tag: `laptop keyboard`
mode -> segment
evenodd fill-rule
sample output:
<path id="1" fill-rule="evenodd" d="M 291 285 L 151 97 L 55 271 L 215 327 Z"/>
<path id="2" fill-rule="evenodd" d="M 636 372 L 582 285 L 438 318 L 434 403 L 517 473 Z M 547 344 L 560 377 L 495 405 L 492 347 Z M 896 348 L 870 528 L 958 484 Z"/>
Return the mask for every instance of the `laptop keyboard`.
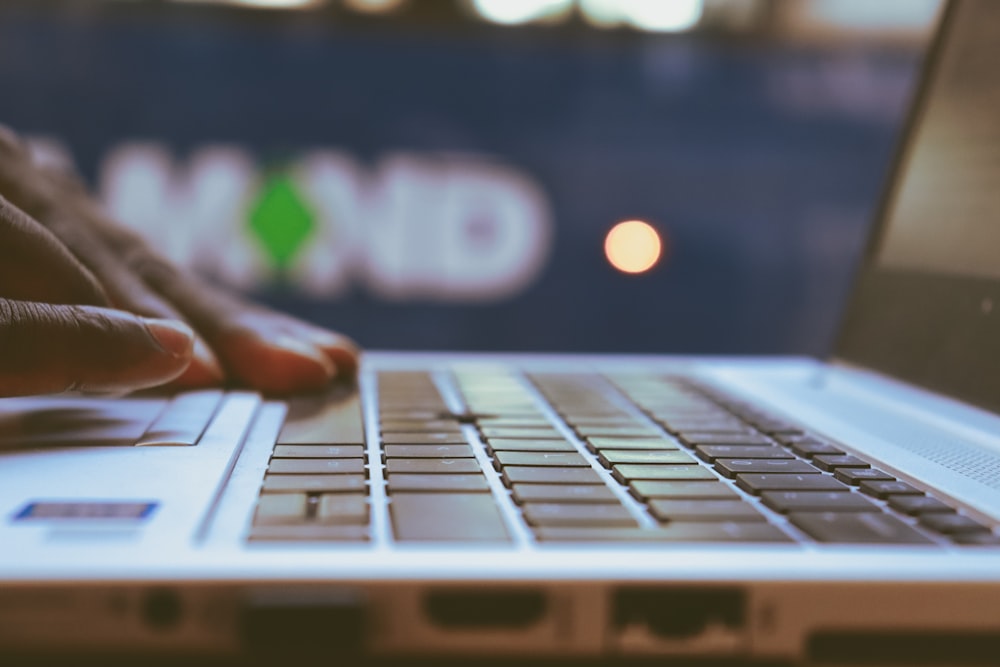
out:
<path id="1" fill-rule="evenodd" d="M 521 374 L 503 369 L 458 369 L 445 379 L 425 372 L 382 372 L 378 374 L 378 415 L 381 462 L 375 475 L 363 441 L 277 443 L 262 486 L 249 537 L 252 542 L 308 541 L 357 543 L 371 541 L 372 486 L 384 488 L 391 540 L 402 543 L 466 542 L 493 543 L 726 542 L 935 545 L 997 545 L 1000 539 L 990 528 L 913 485 L 875 467 L 838 444 L 689 379 L 650 374 Z"/>

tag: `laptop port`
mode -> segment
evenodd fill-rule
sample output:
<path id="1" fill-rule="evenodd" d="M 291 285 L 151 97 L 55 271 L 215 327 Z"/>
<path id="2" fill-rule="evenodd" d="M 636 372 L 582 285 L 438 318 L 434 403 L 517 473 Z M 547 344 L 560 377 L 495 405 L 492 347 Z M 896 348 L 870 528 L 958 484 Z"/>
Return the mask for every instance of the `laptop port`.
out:
<path id="1" fill-rule="evenodd" d="M 464 589 L 428 591 L 423 601 L 426 615 L 435 626 L 448 629 L 523 628 L 531 627 L 542 619 L 546 612 L 546 598 L 541 591 L 533 590 L 495 588 L 483 589 Z"/>
<path id="2" fill-rule="evenodd" d="M 619 589 L 613 597 L 613 630 L 618 648 L 628 652 L 685 652 L 689 650 L 724 653 L 737 650 L 744 640 L 746 611 L 746 593 L 738 588 L 724 587 L 682 587 L 664 588 L 634 587 Z"/>
<path id="3" fill-rule="evenodd" d="M 339 588 L 327 589 L 267 589 L 251 591 L 246 597 L 240 621 L 243 645 L 250 654 L 269 653 L 316 655 L 333 651 L 340 655 L 358 654 L 363 650 L 365 637 L 365 609 L 362 597 L 357 591 Z"/>

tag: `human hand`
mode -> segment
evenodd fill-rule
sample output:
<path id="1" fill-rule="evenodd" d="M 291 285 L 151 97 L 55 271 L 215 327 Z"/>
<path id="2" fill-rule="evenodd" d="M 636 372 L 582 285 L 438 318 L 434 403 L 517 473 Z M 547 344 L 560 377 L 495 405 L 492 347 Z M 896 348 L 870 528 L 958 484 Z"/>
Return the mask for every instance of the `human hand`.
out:
<path id="1" fill-rule="evenodd" d="M 352 377 L 357 367 L 357 347 L 344 336 L 246 302 L 179 269 L 157 255 L 142 238 L 111 220 L 67 166 L 41 163 L 15 134 L 0 126 L 0 396 L 56 392 L 71 389 L 90 391 L 125 391 L 171 382 L 177 387 L 197 387 L 236 382 L 267 393 L 287 393 L 320 389 L 336 377 Z"/>

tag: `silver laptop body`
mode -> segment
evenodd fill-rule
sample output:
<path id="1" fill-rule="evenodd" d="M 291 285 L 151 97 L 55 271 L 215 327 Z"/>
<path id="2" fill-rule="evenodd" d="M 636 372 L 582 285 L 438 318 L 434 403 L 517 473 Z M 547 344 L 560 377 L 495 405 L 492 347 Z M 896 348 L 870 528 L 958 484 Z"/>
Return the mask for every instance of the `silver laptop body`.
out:
<path id="1" fill-rule="evenodd" d="M 845 664 L 995 664 L 1000 658 L 1000 332 L 993 303 L 1000 300 L 1000 208 L 995 147 L 1000 141 L 1000 78 L 992 66 L 1000 52 L 1000 4 L 965 0 L 948 7 L 833 359 L 366 353 L 357 388 L 336 387 L 326 395 L 279 401 L 236 390 L 112 399 L 65 397 L 0 400 L 0 652 L 178 652 L 211 654 L 628 656 L 733 657 Z"/>

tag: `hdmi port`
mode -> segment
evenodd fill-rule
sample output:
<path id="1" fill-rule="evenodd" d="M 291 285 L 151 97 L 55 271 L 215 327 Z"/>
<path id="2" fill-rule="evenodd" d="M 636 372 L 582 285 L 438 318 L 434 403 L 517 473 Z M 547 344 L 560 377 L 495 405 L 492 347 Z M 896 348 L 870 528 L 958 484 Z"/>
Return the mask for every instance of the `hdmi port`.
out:
<path id="1" fill-rule="evenodd" d="M 438 627 L 454 629 L 502 628 L 526 628 L 535 624 L 544 617 L 546 610 L 546 599 L 542 591 L 492 588 L 488 589 L 463 589 L 430 591 L 424 599 L 424 609 L 431 621 Z"/>

